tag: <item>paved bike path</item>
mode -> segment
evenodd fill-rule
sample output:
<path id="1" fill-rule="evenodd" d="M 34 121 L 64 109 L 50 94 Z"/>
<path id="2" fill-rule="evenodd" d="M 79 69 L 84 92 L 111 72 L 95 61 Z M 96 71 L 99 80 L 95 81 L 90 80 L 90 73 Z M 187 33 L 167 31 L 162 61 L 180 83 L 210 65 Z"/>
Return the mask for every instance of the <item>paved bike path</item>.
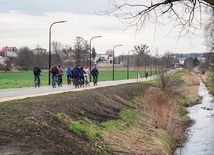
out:
<path id="1" fill-rule="evenodd" d="M 59 93 L 73 91 L 79 91 L 87 89 L 94 89 L 99 87 L 103 87 L 116 85 L 130 83 L 138 82 L 146 80 L 145 78 L 142 78 L 138 79 L 121 80 L 115 81 L 100 81 L 97 86 L 93 86 L 91 81 L 90 85 L 91 84 L 92 85 L 78 88 L 76 88 L 72 85 L 63 84 L 62 87 L 51 88 L 53 87 L 51 86 L 41 86 L 40 88 L 30 87 L 23 88 L 5 89 L 0 89 L 0 102 L 8 101 L 12 100 L 21 99 L 29 97 L 41 96 L 50 94 L 54 94 Z M 147 80 L 151 79 L 150 76 Z"/>

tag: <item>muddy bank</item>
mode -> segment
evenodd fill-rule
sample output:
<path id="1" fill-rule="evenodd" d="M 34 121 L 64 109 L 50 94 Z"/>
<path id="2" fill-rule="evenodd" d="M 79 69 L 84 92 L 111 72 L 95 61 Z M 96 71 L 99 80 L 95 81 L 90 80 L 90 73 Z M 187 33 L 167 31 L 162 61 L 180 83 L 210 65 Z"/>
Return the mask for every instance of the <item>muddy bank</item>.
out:
<path id="1" fill-rule="evenodd" d="M 175 148 L 183 143 L 186 137 L 184 132 L 191 122 L 187 117 L 179 116 L 178 107 L 178 103 L 168 94 L 159 90 L 158 88 L 152 87 L 138 83 L 134 83 L 90 90 L 86 90 L 78 92 L 71 92 L 59 94 L 6 102 L 0 104 L 0 154 L 37 154 L 35 155 L 62 154 L 76 155 L 85 154 L 91 155 L 98 154 L 138 154 L 136 155 L 147 154 L 158 155 L 173 154 Z"/>

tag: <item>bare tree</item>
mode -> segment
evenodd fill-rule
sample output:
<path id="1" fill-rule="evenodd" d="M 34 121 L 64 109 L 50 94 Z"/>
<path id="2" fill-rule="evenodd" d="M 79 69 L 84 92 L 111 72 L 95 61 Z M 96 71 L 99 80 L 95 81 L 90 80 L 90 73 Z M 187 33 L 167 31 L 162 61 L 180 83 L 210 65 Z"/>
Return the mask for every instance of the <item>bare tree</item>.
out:
<path id="1" fill-rule="evenodd" d="M 96 53 L 97 55 L 95 48 L 93 46 L 92 51 L 92 58 L 95 59 L 96 57 Z"/>
<path id="2" fill-rule="evenodd" d="M 53 50 L 52 56 L 53 54 L 52 59 L 53 57 L 52 62 L 55 64 L 60 64 L 62 67 L 63 62 L 62 61 L 62 53 L 61 52 L 63 48 L 63 46 L 60 42 L 54 41 L 52 43 L 52 52 Z"/>
<path id="3" fill-rule="evenodd" d="M 185 59 L 184 63 L 184 67 L 190 71 L 192 71 L 194 66 L 194 61 L 192 57 Z"/>
<path id="4" fill-rule="evenodd" d="M 88 53 L 89 46 L 86 40 L 84 40 L 84 38 L 77 36 L 75 40 L 76 41 L 74 46 L 76 58 L 76 63 L 80 65 L 86 65 L 88 61 L 89 55 L 89 51 Z"/>
<path id="5" fill-rule="evenodd" d="M 32 69 L 32 67 L 35 61 L 35 56 L 32 51 L 33 50 L 31 50 L 27 47 L 21 47 L 18 51 L 18 58 L 17 60 L 20 66 L 24 67 L 22 68 L 29 70 L 27 69 Z"/>
<path id="6" fill-rule="evenodd" d="M 208 21 L 204 29 L 205 39 L 205 44 L 207 47 L 209 52 L 214 52 L 214 11 L 213 9 L 212 15 Z"/>
<path id="7" fill-rule="evenodd" d="M 139 3 L 139 1 L 130 0 L 124 0 L 123 2 L 119 4 L 115 1 L 112 4 L 112 8 L 104 12 L 104 14 L 116 16 L 119 20 L 127 26 L 127 28 L 131 26 L 135 26 L 137 30 L 142 29 L 142 28 L 145 24 L 145 23 L 149 22 L 157 24 L 162 24 L 168 22 L 173 22 L 174 24 L 173 28 L 177 27 L 181 28 L 180 34 L 181 36 L 183 31 L 184 33 L 189 32 L 191 28 L 195 28 L 196 23 L 200 25 L 200 24 L 202 20 L 202 14 L 203 8 L 213 8 L 214 6 L 214 1 L 212 0 L 162 0 L 156 1 L 146 0 Z M 200 18 L 195 14 L 198 10 L 201 14 Z M 169 21 L 164 21 L 167 19 Z M 164 18 L 161 17 L 166 17 Z"/>
<path id="8" fill-rule="evenodd" d="M 136 65 L 140 66 L 144 66 L 142 65 L 146 66 L 148 62 L 146 62 L 146 60 L 147 56 L 148 58 L 147 53 L 149 53 L 148 47 L 150 47 L 145 44 L 140 44 L 142 45 L 138 45 L 134 46 L 135 50 L 138 55 L 137 60 L 138 64 Z"/>

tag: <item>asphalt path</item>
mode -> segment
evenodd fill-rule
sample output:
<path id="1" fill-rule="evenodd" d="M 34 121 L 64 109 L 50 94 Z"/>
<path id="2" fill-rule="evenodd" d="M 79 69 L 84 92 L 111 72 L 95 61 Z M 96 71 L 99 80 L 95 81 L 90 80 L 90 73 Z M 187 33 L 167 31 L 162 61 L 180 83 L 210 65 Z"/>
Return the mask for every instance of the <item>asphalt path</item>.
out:
<path id="1" fill-rule="evenodd" d="M 90 86 L 80 87 L 81 88 L 76 88 L 72 85 L 69 85 L 65 84 L 60 87 L 53 88 L 52 86 L 40 86 L 40 88 L 30 87 L 23 88 L 7 89 L 0 89 L 0 102 L 9 101 L 11 100 L 22 99 L 29 97 L 44 96 L 44 95 L 55 94 L 64 92 L 75 91 L 80 91 L 88 89 L 94 89 L 99 87 L 103 87 L 116 85 L 123 84 L 131 83 L 140 82 L 147 80 L 150 80 L 156 77 L 157 76 L 152 76 L 154 77 L 148 77 L 147 79 L 143 78 L 133 79 L 126 80 L 110 81 L 104 81 L 98 82 L 97 86 L 93 86 L 93 84 L 91 81 Z"/>
<path id="2" fill-rule="evenodd" d="M 23 99 L 28 97 L 45 96 L 43 95 L 55 94 L 64 92 L 75 91 L 80 91 L 88 89 L 93 89 L 101 87 L 112 86 L 121 84 L 134 83 L 139 82 L 156 79 L 160 77 L 157 75 L 152 75 L 154 76 L 149 76 L 147 79 L 145 78 L 130 79 L 126 80 L 108 81 L 102 81 L 98 82 L 97 86 L 93 86 L 93 84 L 91 81 L 90 86 L 80 87 L 81 88 L 76 88 L 72 85 L 69 85 L 65 84 L 60 87 L 53 88 L 52 86 L 40 86 L 40 88 L 30 87 L 23 88 L 5 89 L 0 89 L 0 102 L 9 101 L 19 99 Z M 170 70 L 166 72 L 167 74 L 171 74 L 181 69 L 173 69 L 175 70 Z"/>

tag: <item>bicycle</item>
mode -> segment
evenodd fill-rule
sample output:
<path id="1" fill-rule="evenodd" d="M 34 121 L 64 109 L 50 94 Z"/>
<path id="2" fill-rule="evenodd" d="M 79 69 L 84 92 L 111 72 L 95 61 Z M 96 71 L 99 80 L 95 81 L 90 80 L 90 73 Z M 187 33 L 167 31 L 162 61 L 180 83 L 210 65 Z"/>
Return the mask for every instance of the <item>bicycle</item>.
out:
<path id="1" fill-rule="evenodd" d="M 93 82 L 94 86 L 97 85 L 98 76 L 93 76 Z"/>
<path id="2" fill-rule="evenodd" d="M 85 86 L 90 86 L 89 83 L 88 79 L 88 75 L 83 76 L 85 77 Z"/>
<path id="3" fill-rule="evenodd" d="M 70 75 L 68 78 L 67 76 L 67 84 L 70 85 L 71 85 L 72 79 Z"/>
<path id="4" fill-rule="evenodd" d="M 56 76 L 58 75 L 54 76 L 53 75 L 52 86 L 54 88 L 56 88 L 57 82 L 57 77 Z"/>
<path id="5" fill-rule="evenodd" d="M 38 87 L 39 89 L 39 81 L 38 76 L 35 76 L 34 81 L 35 88 L 37 88 Z"/>
<path id="6" fill-rule="evenodd" d="M 79 88 L 79 77 L 74 77 L 74 81 L 73 81 L 75 88 Z"/>
<path id="7" fill-rule="evenodd" d="M 57 83 L 58 81 L 58 86 L 61 87 L 62 87 L 62 75 L 58 75 L 58 79 Z"/>
<path id="8" fill-rule="evenodd" d="M 85 79 L 81 78 L 79 80 L 79 85 L 80 87 L 84 87 L 84 82 L 83 84 L 84 80 Z"/>

